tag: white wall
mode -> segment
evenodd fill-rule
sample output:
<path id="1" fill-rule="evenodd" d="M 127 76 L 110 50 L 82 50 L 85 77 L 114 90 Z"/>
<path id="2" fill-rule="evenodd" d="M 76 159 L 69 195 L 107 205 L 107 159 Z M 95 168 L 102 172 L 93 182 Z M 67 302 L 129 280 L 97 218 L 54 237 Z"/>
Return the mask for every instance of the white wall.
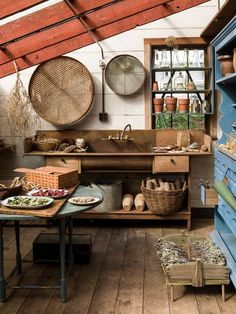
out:
<path id="1" fill-rule="evenodd" d="M 216 13 L 218 9 L 218 0 L 212 0 L 206 3 L 171 16 L 145 25 L 103 41 L 101 43 L 105 52 L 105 61 L 107 62 L 114 56 L 125 53 L 135 56 L 143 62 L 144 56 L 144 51 L 143 38 L 166 37 L 170 35 L 178 37 L 197 37 Z M 144 129 L 144 91 L 142 90 L 130 97 L 122 97 L 115 94 L 106 86 L 105 97 L 106 110 L 109 116 L 108 122 L 99 122 L 98 115 L 101 110 L 101 70 L 99 67 L 99 61 L 101 57 L 99 47 L 94 44 L 68 54 L 70 56 L 79 60 L 88 68 L 92 75 L 96 89 L 93 107 L 88 116 L 80 123 L 73 127 L 79 129 L 122 129 L 126 123 L 131 123 L 133 129 Z M 5 103 L 9 93 L 15 82 L 15 74 L 0 80 L 0 137 L 6 138 L 6 142 L 10 140 L 10 134 L 8 124 L 6 118 Z M 2 170 L 2 174 L 6 173 L 17 165 L 23 166 L 29 162 L 34 163 L 31 158 L 22 159 L 20 156 L 22 152 L 19 149 L 19 153 L 13 159 L 6 159 L 6 167 Z M 26 88 L 28 87 L 28 82 L 36 66 L 21 72 L 21 78 Z M 42 120 L 42 129 L 54 129 L 54 126 Z"/>

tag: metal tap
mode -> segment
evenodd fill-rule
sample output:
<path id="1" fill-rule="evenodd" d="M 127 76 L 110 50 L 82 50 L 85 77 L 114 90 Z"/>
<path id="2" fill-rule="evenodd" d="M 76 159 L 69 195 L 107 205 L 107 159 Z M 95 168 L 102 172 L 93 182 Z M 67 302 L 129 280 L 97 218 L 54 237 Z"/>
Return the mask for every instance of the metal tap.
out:
<path id="1" fill-rule="evenodd" d="M 124 136 L 124 134 L 126 130 L 126 129 L 130 128 L 129 129 L 130 134 L 132 132 L 131 125 L 129 124 L 127 124 L 122 131 L 120 136 L 120 140 L 123 140 L 128 139 L 128 135 L 125 139 Z"/>

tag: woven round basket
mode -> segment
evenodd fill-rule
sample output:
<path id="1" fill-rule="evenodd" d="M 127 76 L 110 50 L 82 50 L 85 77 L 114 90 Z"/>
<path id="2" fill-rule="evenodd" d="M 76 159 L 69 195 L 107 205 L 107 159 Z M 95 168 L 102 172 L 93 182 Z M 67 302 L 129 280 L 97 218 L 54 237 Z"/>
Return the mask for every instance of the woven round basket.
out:
<path id="1" fill-rule="evenodd" d="M 83 119 L 91 107 L 94 96 L 94 87 L 91 75 L 86 67 L 78 61 L 69 57 L 61 56 L 45 62 L 39 65 L 34 72 L 30 80 L 29 87 L 29 95 L 34 108 L 40 117 L 53 124 L 62 126 L 76 123 Z"/>
<path id="2" fill-rule="evenodd" d="M 181 209 L 187 189 L 185 185 L 184 185 L 183 189 L 179 190 L 161 191 L 156 190 L 152 189 L 148 189 L 144 186 L 144 182 L 142 182 L 141 189 L 142 192 L 144 196 L 148 209 L 149 209 L 154 213 L 158 215 L 166 215 L 177 212 Z"/>

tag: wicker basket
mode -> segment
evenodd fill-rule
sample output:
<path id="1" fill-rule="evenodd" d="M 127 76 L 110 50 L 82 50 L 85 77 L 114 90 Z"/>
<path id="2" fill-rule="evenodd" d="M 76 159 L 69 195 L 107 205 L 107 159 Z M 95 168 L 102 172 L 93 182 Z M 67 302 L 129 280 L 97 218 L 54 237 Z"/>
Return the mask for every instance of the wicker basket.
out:
<path id="1" fill-rule="evenodd" d="M 144 196 L 148 209 L 149 209 L 154 213 L 158 215 L 166 215 L 177 212 L 181 209 L 187 189 L 186 184 L 184 184 L 183 188 L 180 190 L 160 191 L 152 189 L 147 189 L 144 185 L 144 181 L 142 181 L 142 183 L 141 190 Z"/>
<path id="2" fill-rule="evenodd" d="M 46 188 L 66 188 L 77 185 L 78 183 L 78 170 L 69 168 L 57 167 L 52 167 L 48 166 L 46 167 L 42 167 L 34 169 L 22 168 L 15 169 L 15 171 L 19 172 L 23 172 L 25 173 L 25 177 L 27 182 L 30 182 L 38 186 Z"/>

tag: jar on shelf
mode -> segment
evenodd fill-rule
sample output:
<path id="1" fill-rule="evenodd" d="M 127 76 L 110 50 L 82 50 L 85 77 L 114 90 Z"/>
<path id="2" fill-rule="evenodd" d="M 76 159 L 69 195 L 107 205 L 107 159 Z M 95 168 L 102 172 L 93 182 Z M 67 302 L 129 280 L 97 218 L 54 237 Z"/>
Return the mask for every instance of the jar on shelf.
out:
<path id="1" fill-rule="evenodd" d="M 222 55 L 217 58 L 217 59 L 220 63 L 220 67 L 221 75 L 223 76 L 227 76 L 233 73 L 234 73 L 233 61 L 233 57 L 230 55 Z"/>
<path id="2" fill-rule="evenodd" d="M 195 96 L 192 100 L 191 105 L 191 112 L 194 113 L 201 113 L 201 104 L 199 100 L 199 98 L 198 100 Z"/>
<path id="3" fill-rule="evenodd" d="M 188 57 L 189 53 L 188 49 L 185 48 L 183 52 L 183 58 L 181 63 L 181 67 L 186 68 L 188 67 Z"/>
<path id="4" fill-rule="evenodd" d="M 158 49 L 154 49 L 153 54 L 153 67 L 156 68 L 160 68 L 160 53 Z"/>
<path id="5" fill-rule="evenodd" d="M 178 48 L 173 48 L 172 57 L 172 66 L 175 68 L 180 67 L 179 56 L 179 52 Z"/>
<path id="6" fill-rule="evenodd" d="M 161 56 L 160 67 L 163 68 L 169 68 L 170 66 L 170 59 L 168 57 L 168 53 L 166 49 L 162 49 Z"/>
<path id="7" fill-rule="evenodd" d="M 168 71 L 165 71 L 163 74 L 163 78 L 162 78 L 160 86 L 161 88 L 161 90 L 171 90 L 172 88 L 172 80 L 170 75 Z"/>
<path id="8" fill-rule="evenodd" d="M 185 90 L 186 86 L 185 78 L 182 73 L 183 72 L 178 72 L 178 75 L 175 77 L 174 82 L 174 89 L 177 90 Z"/>
<path id="9" fill-rule="evenodd" d="M 195 49 L 191 50 L 191 53 L 189 57 L 189 66 L 192 67 L 200 67 L 200 62 L 199 51 L 198 49 Z"/>

